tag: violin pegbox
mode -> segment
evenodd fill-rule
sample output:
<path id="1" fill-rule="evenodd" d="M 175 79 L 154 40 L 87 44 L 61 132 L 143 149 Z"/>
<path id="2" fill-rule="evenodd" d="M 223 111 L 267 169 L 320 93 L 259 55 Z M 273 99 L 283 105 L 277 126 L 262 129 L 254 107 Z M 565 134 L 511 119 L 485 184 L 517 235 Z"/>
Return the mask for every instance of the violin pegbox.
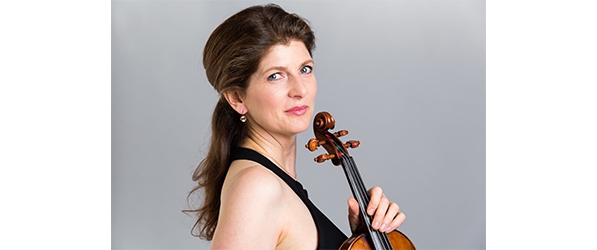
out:
<path id="1" fill-rule="evenodd" d="M 309 140 L 305 147 L 312 152 L 316 150 L 318 147 L 323 146 L 328 153 L 317 156 L 314 160 L 319 163 L 326 161 L 331 159 L 333 164 L 337 166 L 341 164 L 340 159 L 339 158 L 346 153 L 348 156 L 347 148 L 355 148 L 359 146 L 361 142 L 354 140 L 350 140 L 345 143 L 338 139 L 338 138 L 348 134 L 348 130 L 341 130 L 333 133 L 329 133 L 329 129 L 333 129 L 335 125 L 335 119 L 327 112 L 324 111 L 317 114 L 314 119 L 313 125 L 314 133 L 316 137 Z"/>

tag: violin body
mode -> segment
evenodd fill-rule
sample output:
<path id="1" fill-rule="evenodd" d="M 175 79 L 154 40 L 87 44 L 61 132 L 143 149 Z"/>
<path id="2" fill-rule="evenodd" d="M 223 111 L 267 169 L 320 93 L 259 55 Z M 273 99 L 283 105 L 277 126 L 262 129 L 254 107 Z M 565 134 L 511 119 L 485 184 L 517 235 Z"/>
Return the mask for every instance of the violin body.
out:
<path id="1" fill-rule="evenodd" d="M 362 233 L 360 234 L 354 235 L 349 238 L 340 246 L 339 250 L 367 250 L 374 249 L 367 239 L 367 233 Z M 399 249 L 412 250 L 416 249 L 414 245 L 407 236 L 396 230 L 386 234 L 388 237 L 391 244 L 392 248 L 397 250 Z"/>
<path id="2" fill-rule="evenodd" d="M 305 147 L 311 151 L 315 151 L 318 147 L 322 146 L 328 153 L 317 156 L 314 160 L 320 163 L 330 159 L 335 166 L 341 165 L 343 169 L 354 197 L 359 205 L 359 209 L 363 225 L 355 231 L 358 232 L 344 242 L 339 249 L 348 249 L 352 250 L 361 249 L 374 249 L 381 250 L 404 249 L 408 250 L 416 248 L 406 235 L 396 230 L 389 233 L 383 233 L 371 228 L 372 218 L 365 212 L 367 204 L 369 204 L 370 198 L 359 173 L 353 158 L 348 153 L 347 148 L 355 148 L 360 145 L 360 141 L 350 140 L 345 143 L 337 138 L 348 134 L 348 131 L 342 130 L 331 134 L 328 130 L 333 129 L 335 125 L 335 121 L 329 112 L 320 112 L 314 117 L 313 128 L 316 138 L 310 139 Z"/>

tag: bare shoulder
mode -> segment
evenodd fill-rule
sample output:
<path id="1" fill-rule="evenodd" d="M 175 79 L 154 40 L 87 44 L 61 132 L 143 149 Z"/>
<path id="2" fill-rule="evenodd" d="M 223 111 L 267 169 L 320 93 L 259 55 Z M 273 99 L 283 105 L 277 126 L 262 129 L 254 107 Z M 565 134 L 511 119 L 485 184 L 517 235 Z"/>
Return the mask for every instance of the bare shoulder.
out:
<path id="1" fill-rule="evenodd" d="M 212 248 L 272 249 L 276 247 L 280 238 L 285 208 L 284 193 L 279 178 L 266 168 L 254 162 L 242 160 L 233 162 L 222 189 L 220 213 L 212 244 Z"/>
<path id="2" fill-rule="evenodd" d="M 250 197 L 253 199 L 264 201 L 271 200 L 273 201 L 278 200 L 279 196 L 283 195 L 281 180 L 268 169 L 254 162 L 245 160 L 242 160 L 233 162 L 225 180 L 222 192 L 223 199 L 233 198 L 232 199 L 241 198 L 236 196 Z"/>

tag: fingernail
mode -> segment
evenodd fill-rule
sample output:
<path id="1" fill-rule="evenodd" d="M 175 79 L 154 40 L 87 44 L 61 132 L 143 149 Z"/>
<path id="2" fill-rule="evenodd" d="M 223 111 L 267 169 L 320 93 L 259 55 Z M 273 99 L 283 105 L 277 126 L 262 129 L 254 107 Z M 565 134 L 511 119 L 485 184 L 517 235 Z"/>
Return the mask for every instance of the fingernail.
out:
<path id="1" fill-rule="evenodd" d="M 384 224 L 380 227 L 379 231 L 384 232 L 385 232 L 387 226 L 388 225 Z"/>
<path id="2" fill-rule="evenodd" d="M 380 222 L 376 221 L 373 223 L 373 227 L 375 228 L 379 227 Z"/>

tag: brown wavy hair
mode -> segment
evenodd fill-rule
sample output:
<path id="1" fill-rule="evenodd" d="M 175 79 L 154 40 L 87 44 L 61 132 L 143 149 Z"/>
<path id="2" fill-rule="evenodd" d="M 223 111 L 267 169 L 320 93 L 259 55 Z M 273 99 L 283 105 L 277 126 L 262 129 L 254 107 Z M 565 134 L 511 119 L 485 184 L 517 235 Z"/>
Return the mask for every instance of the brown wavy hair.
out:
<path id="1" fill-rule="evenodd" d="M 220 206 L 220 196 L 225 177 L 231 163 L 230 156 L 242 142 L 247 135 L 247 128 L 240 120 L 240 116 L 227 102 L 222 93 L 233 90 L 244 91 L 248 86 L 251 75 L 256 72 L 262 59 L 271 47 L 278 44 L 289 44 L 291 40 L 298 40 L 304 43 L 310 54 L 315 47 L 315 40 L 314 33 L 306 20 L 295 14 L 288 13 L 279 6 L 274 4 L 268 4 L 249 7 L 233 15 L 223 22 L 213 31 L 205 45 L 203 53 L 203 63 L 208 81 L 220 95 L 212 117 L 210 146 L 206 158 L 202 160 L 192 175 L 192 180 L 197 182 L 197 186 L 190 191 L 188 198 L 203 189 L 203 204 L 194 210 L 182 210 L 186 213 L 196 214 L 197 220 L 190 232 L 194 235 L 207 240 L 212 240 L 218 219 Z"/>

